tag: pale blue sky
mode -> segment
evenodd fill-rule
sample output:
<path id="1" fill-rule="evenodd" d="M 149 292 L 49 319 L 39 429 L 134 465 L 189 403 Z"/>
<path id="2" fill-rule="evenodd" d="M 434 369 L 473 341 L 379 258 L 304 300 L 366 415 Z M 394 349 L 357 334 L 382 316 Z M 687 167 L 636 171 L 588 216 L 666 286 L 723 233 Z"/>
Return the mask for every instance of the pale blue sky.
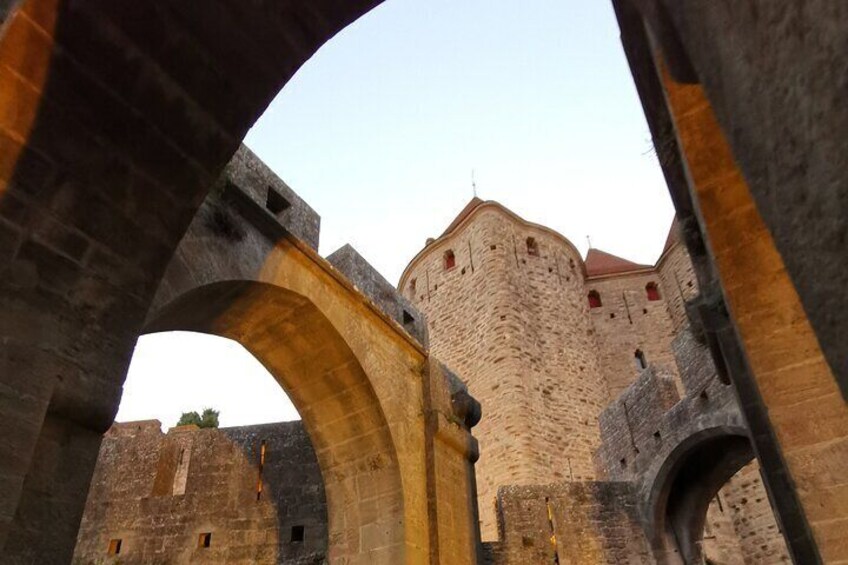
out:
<path id="1" fill-rule="evenodd" d="M 674 211 L 650 144 L 650 137 L 618 37 L 619 33 L 609 0 L 388 0 L 327 43 L 292 79 L 244 141 L 322 216 L 321 251 L 324 256 L 349 241 L 394 284 L 427 237 L 438 235 L 471 197 L 471 170 L 475 169 L 479 197 L 499 201 L 527 219 L 559 230 L 585 254 L 587 234 L 595 246 L 641 263 L 654 263 L 660 252 Z M 222 424 L 233 425 L 291 418 L 292 414 L 270 376 L 241 348 L 216 339 L 175 334 L 142 338 L 131 368 L 118 420 L 157 417 L 170 426 L 181 411 L 211 405 L 222 410 Z M 165 385 L 173 392 L 167 400 L 157 392 Z"/>

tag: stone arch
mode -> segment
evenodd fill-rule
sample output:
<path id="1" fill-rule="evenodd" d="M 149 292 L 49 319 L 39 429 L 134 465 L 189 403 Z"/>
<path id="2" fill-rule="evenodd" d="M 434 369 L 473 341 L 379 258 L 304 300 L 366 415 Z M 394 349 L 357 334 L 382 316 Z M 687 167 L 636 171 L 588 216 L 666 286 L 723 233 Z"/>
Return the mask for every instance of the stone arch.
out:
<path id="1" fill-rule="evenodd" d="M 145 333 L 184 330 L 213 334 L 238 341 L 264 365 L 285 390 L 299 411 L 316 452 L 325 485 L 328 512 L 329 558 L 333 560 L 376 553 L 387 562 L 403 562 L 404 499 L 396 451 L 385 415 L 367 374 L 341 335 L 315 304 L 303 295 L 271 284 L 241 280 L 218 282 L 195 288 L 173 300 L 153 315 L 144 329 Z"/>
<path id="2" fill-rule="evenodd" d="M 744 466 L 754 458 L 754 452 L 746 429 L 742 424 L 731 423 L 704 427 L 692 432 L 674 446 L 647 474 L 647 479 L 643 485 L 643 515 L 647 534 L 659 563 L 684 563 L 688 565 L 701 562 L 701 542 L 709 504 L 723 485 Z"/>

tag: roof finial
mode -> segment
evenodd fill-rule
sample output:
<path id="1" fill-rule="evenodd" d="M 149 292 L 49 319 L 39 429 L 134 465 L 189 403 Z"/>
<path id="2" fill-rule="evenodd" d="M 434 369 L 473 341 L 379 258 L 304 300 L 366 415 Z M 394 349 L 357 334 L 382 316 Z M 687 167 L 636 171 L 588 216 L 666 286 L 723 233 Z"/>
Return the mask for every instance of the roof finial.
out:
<path id="1" fill-rule="evenodd" d="M 589 235 L 586 236 L 586 237 L 588 244 L 589 249 L 592 249 L 592 244 L 591 239 Z"/>
<path id="2" fill-rule="evenodd" d="M 475 199 L 477 196 L 477 189 L 475 177 L 475 171 L 473 168 L 471 174 L 472 185 L 473 195 Z"/>

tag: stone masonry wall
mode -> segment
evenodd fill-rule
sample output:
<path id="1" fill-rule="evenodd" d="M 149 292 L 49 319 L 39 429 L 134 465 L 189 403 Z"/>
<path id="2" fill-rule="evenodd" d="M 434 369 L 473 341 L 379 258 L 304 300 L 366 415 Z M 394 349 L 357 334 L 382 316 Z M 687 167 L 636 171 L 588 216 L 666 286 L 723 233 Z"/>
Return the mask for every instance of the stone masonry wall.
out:
<path id="1" fill-rule="evenodd" d="M 651 564 L 655 563 L 639 521 L 634 494 L 629 484 L 621 482 L 570 482 L 552 485 L 525 487 L 506 487 L 499 490 L 498 506 L 501 541 L 484 545 L 486 565 L 553 564 L 569 565 L 628 564 Z"/>
<path id="2" fill-rule="evenodd" d="M 80 529 L 73 562 L 77 564 L 110 563 L 266 563 L 309 564 L 322 562 L 327 548 L 327 520 L 323 484 L 315 455 L 300 422 L 200 430 L 193 426 L 178 427 L 163 435 L 158 421 L 116 423 L 104 438 Z M 208 533 L 208 548 L 203 542 Z M 120 551 L 114 553 L 119 539 Z"/>
<path id="3" fill-rule="evenodd" d="M 742 549 L 741 541 L 735 529 L 730 510 L 727 506 L 724 489 L 721 489 L 708 507 L 702 542 L 703 555 L 707 564 L 722 565 L 746 565 L 745 556 Z M 768 565 L 768 562 L 763 562 L 759 565 Z"/>
<path id="4" fill-rule="evenodd" d="M 726 508 L 732 519 L 732 523 L 739 538 L 746 565 L 791 563 L 784 539 L 777 524 L 761 477 L 758 462 L 754 460 L 740 470 L 721 491 Z"/>
<path id="5" fill-rule="evenodd" d="M 669 248 L 661 257 L 656 265 L 660 281 L 660 286 L 672 323 L 673 331 L 678 332 L 685 328 L 690 322 L 686 311 L 686 302 L 695 298 L 699 293 L 698 283 L 691 259 L 685 245 L 678 243 Z M 679 229 L 676 225 L 674 229 Z"/>
<path id="6" fill-rule="evenodd" d="M 432 352 L 467 381 L 470 392 L 482 405 L 483 419 L 475 429 L 481 455 L 477 466 L 478 494 L 483 540 L 495 538 L 495 498 L 498 486 L 513 484 L 522 485 L 592 479 L 595 475 L 592 457 L 599 444 L 597 417 L 610 398 L 595 357 L 596 345 L 587 311 L 581 259 L 574 248 L 554 232 L 522 221 L 498 205 L 484 204 L 451 234 L 430 245 L 412 263 L 403 277 L 401 290 L 427 318 Z M 445 268 L 445 252 L 453 251 L 456 265 Z M 533 237 L 539 253 L 530 253 L 526 238 Z"/>
<path id="7" fill-rule="evenodd" d="M 637 350 L 642 351 L 648 363 L 662 367 L 679 381 L 679 373 L 671 348 L 675 330 L 666 301 L 670 291 L 655 270 L 637 274 L 615 275 L 586 280 L 587 291 L 594 290 L 600 294 L 602 306 L 589 309 L 597 336 L 599 357 L 604 376 L 608 383 L 613 399 L 637 378 L 640 370 L 635 354 Z M 646 286 L 650 283 L 658 284 L 660 299 L 652 301 L 647 298 Z"/>

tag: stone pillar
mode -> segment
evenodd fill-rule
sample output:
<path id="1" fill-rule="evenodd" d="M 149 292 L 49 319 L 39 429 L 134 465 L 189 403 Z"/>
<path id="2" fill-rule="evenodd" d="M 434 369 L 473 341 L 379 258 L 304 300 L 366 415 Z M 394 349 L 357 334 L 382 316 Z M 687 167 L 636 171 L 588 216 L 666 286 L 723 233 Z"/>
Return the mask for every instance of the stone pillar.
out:
<path id="1" fill-rule="evenodd" d="M 469 431 L 481 419 L 480 404 L 470 396 L 464 384 L 432 356 L 427 363 L 425 381 L 429 386 L 425 396 L 425 409 L 427 409 L 426 454 L 428 469 L 428 479 L 431 563 L 472 564 L 481 563 L 481 548 L 474 464 L 479 456 L 478 444 Z"/>
<path id="2" fill-rule="evenodd" d="M 48 414 L 45 419 L 21 491 L 15 516 L 10 526 L 8 536 L 1 555 L 4 562 L 13 563 L 65 564 L 69 562 L 72 555 L 92 473 L 96 462 L 102 435 L 58 416 Z"/>

